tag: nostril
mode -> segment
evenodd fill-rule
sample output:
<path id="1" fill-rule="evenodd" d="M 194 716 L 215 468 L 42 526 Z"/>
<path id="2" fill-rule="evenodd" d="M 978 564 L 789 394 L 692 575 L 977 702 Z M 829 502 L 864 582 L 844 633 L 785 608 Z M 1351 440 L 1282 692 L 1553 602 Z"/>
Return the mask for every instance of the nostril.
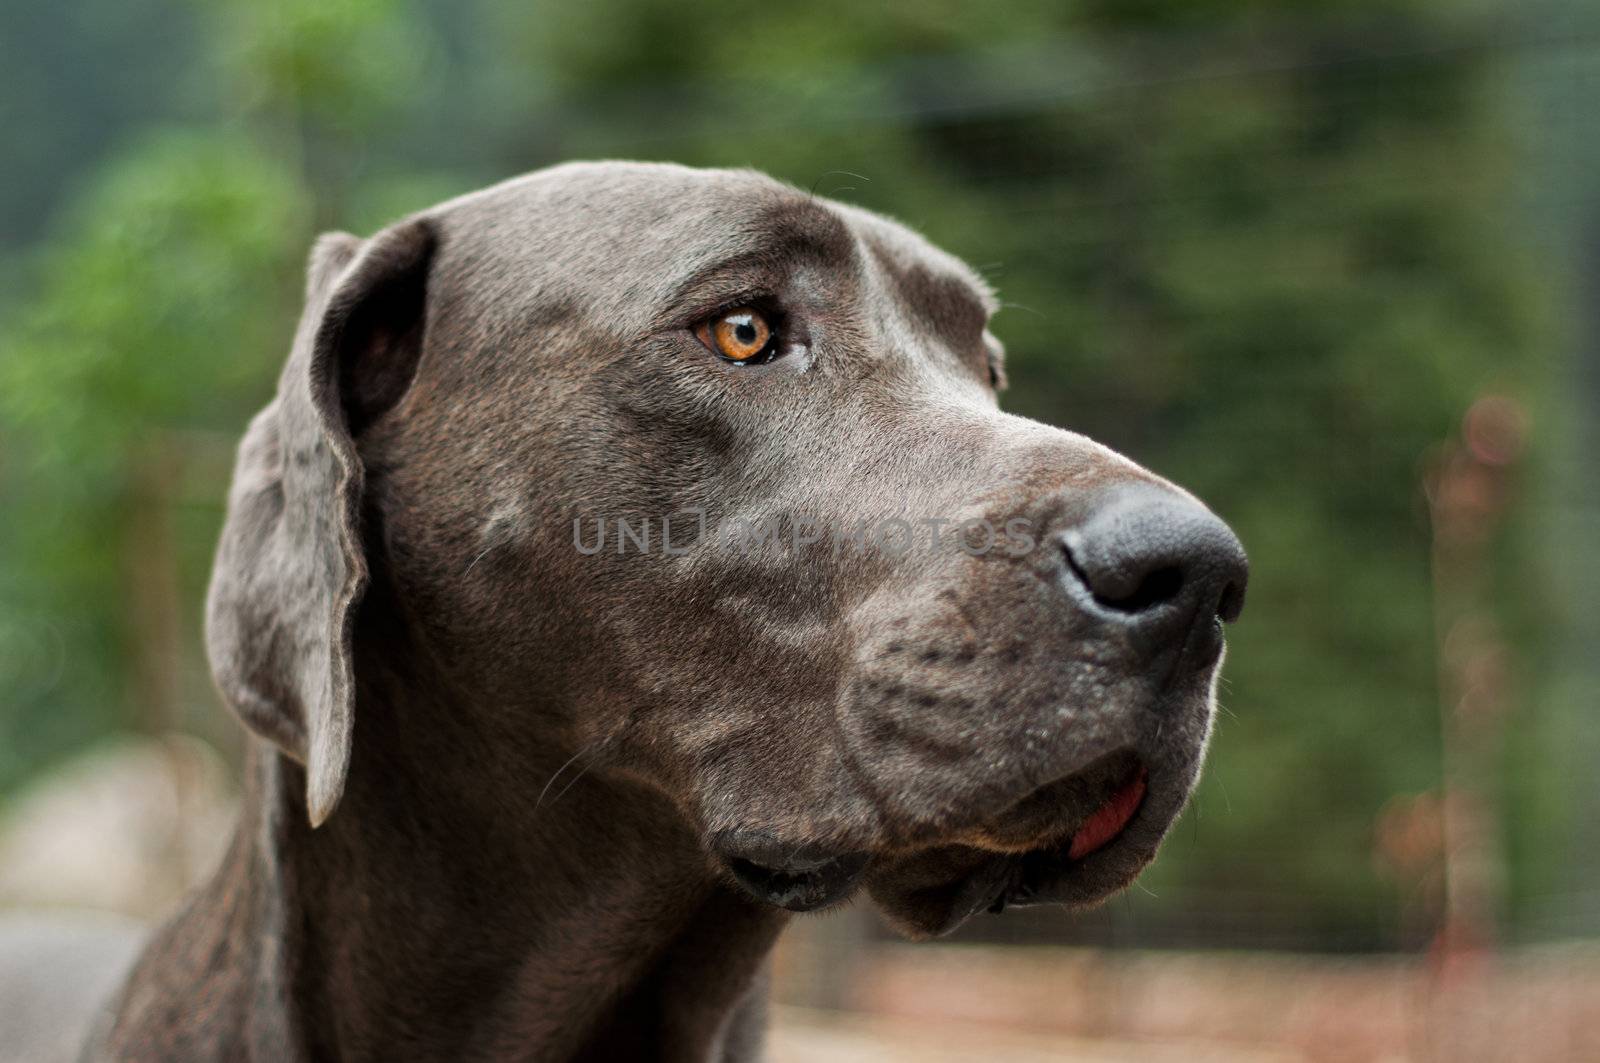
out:
<path id="1" fill-rule="evenodd" d="M 1100 605 L 1122 612 L 1135 613 L 1153 608 L 1178 597 L 1183 590 L 1185 581 L 1182 568 L 1174 563 L 1150 567 L 1135 565 L 1112 565 L 1087 571 L 1074 555 L 1070 537 L 1064 545 L 1068 566 Z"/>
<path id="2" fill-rule="evenodd" d="M 1148 573 L 1140 582 L 1132 594 L 1124 598 L 1115 600 L 1105 600 L 1104 604 L 1116 608 L 1135 612 L 1156 606 L 1177 597 L 1182 589 L 1184 581 L 1182 570 L 1175 566 L 1165 566 Z"/>

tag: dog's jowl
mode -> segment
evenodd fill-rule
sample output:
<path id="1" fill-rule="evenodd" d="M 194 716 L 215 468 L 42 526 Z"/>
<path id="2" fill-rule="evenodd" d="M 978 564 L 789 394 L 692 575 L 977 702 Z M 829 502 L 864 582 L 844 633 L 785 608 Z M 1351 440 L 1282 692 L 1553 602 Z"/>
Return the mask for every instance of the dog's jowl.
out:
<path id="1" fill-rule="evenodd" d="M 975 914 L 1016 905 L 1093 903 L 1124 886 L 1149 862 L 1194 785 L 1208 739 L 1225 623 L 1242 608 L 1247 564 L 1236 537 L 1193 496 L 1088 438 L 1001 412 L 1002 347 L 988 328 L 996 301 L 971 269 L 896 223 L 747 172 L 612 163 L 556 167 L 440 205 L 368 237 L 325 235 L 311 254 L 305 309 L 274 398 L 244 433 L 207 606 L 207 646 L 221 694 L 252 734 L 242 823 L 218 875 L 151 938 L 89 1035 L 89 1059 L 743 1059 L 759 1055 L 763 961 L 790 913 L 862 898 L 913 939 L 945 933 Z"/>

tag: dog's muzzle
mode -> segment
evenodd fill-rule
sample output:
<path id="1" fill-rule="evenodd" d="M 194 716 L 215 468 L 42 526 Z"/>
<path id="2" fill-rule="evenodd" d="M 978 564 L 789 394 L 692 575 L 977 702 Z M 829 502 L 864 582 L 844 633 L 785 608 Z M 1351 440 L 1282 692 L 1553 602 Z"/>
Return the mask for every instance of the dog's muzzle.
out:
<path id="1" fill-rule="evenodd" d="M 1098 650 L 1089 666 L 1100 671 L 1065 695 L 1105 701 L 1060 713 L 1062 702 L 994 708 L 995 718 L 976 730 L 969 705 L 982 703 L 983 692 L 935 653 L 907 653 L 866 645 L 865 659 L 892 662 L 857 688 L 873 695 L 853 703 L 844 728 L 858 739 L 860 761 L 893 765 L 892 780 L 877 797 L 885 822 L 900 829 L 864 828 L 854 846 L 779 838 L 757 829 L 725 831 L 711 845 L 732 879 L 754 898 L 788 910 L 809 911 L 838 903 L 865 881 L 876 899 L 916 934 L 941 934 L 977 911 L 1041 903 L 1092 904 L 1125 885 L 1148 863 L 1193 786 L 1209 720 L 1209 684 L 1223 649 L 1222 624 L 1240 615 L 1248 569 L 1243 548 L 1229 527 L 1194 500 L 1172 489 L 1138 481 L 1105 489 L 1042 540 L 1049 554 L 1030 570 L 1050 588 L 1032 622 L 1054 615 Z M 987 683 L 1003 684 L 1007 672 L 991 663 Z M 992 621 L 999 626 L 1029 622 L 1004 615 Z M 1039 658 L 1021 667 L 1057 668 Z M 1029 759 L 1001 753 L 1030 747 Z M 1079 736 L 1074 721 L 1089 720 Z"/>

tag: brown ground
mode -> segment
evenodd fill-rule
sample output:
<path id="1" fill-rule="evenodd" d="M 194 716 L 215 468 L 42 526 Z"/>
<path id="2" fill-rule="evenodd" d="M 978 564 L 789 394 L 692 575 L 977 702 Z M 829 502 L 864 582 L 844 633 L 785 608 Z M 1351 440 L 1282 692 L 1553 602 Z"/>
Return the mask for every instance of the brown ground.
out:
<path id="1" fill-rule="evenodd" d="M 878 946 L 851 959 L 845 1011 L 784 1007 L 775 1009 L 772 1058 L 779 1063 L 868 1060 L 1108 1061 L 1261 1061 L 1438 1063 L 1600 1061 L 1600 945 L 1571 946 L 1481 959 L 1441 974 L 1422 959 L 1305 957 L 1247 953 L 1182 954 L 1054 948 L 1050 947 Z M 788 988 L 780 967 L 780 999 Z"/>

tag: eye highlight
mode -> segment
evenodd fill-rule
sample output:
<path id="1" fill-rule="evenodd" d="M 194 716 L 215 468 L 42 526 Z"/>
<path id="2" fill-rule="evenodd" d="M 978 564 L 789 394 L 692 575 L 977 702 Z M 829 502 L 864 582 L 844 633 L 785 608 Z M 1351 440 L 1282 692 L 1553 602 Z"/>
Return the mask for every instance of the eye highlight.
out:
<path id="1" fill-rule="evenodd" d="M 765 314 L 753 307 L 742 306 L 724 311 L 694 327 L 694 333 L 701 343 L 714 353 L 728 361 L 740 364 L 759 364 L 769 360 L 777 354 L 777 332 Z"/>

